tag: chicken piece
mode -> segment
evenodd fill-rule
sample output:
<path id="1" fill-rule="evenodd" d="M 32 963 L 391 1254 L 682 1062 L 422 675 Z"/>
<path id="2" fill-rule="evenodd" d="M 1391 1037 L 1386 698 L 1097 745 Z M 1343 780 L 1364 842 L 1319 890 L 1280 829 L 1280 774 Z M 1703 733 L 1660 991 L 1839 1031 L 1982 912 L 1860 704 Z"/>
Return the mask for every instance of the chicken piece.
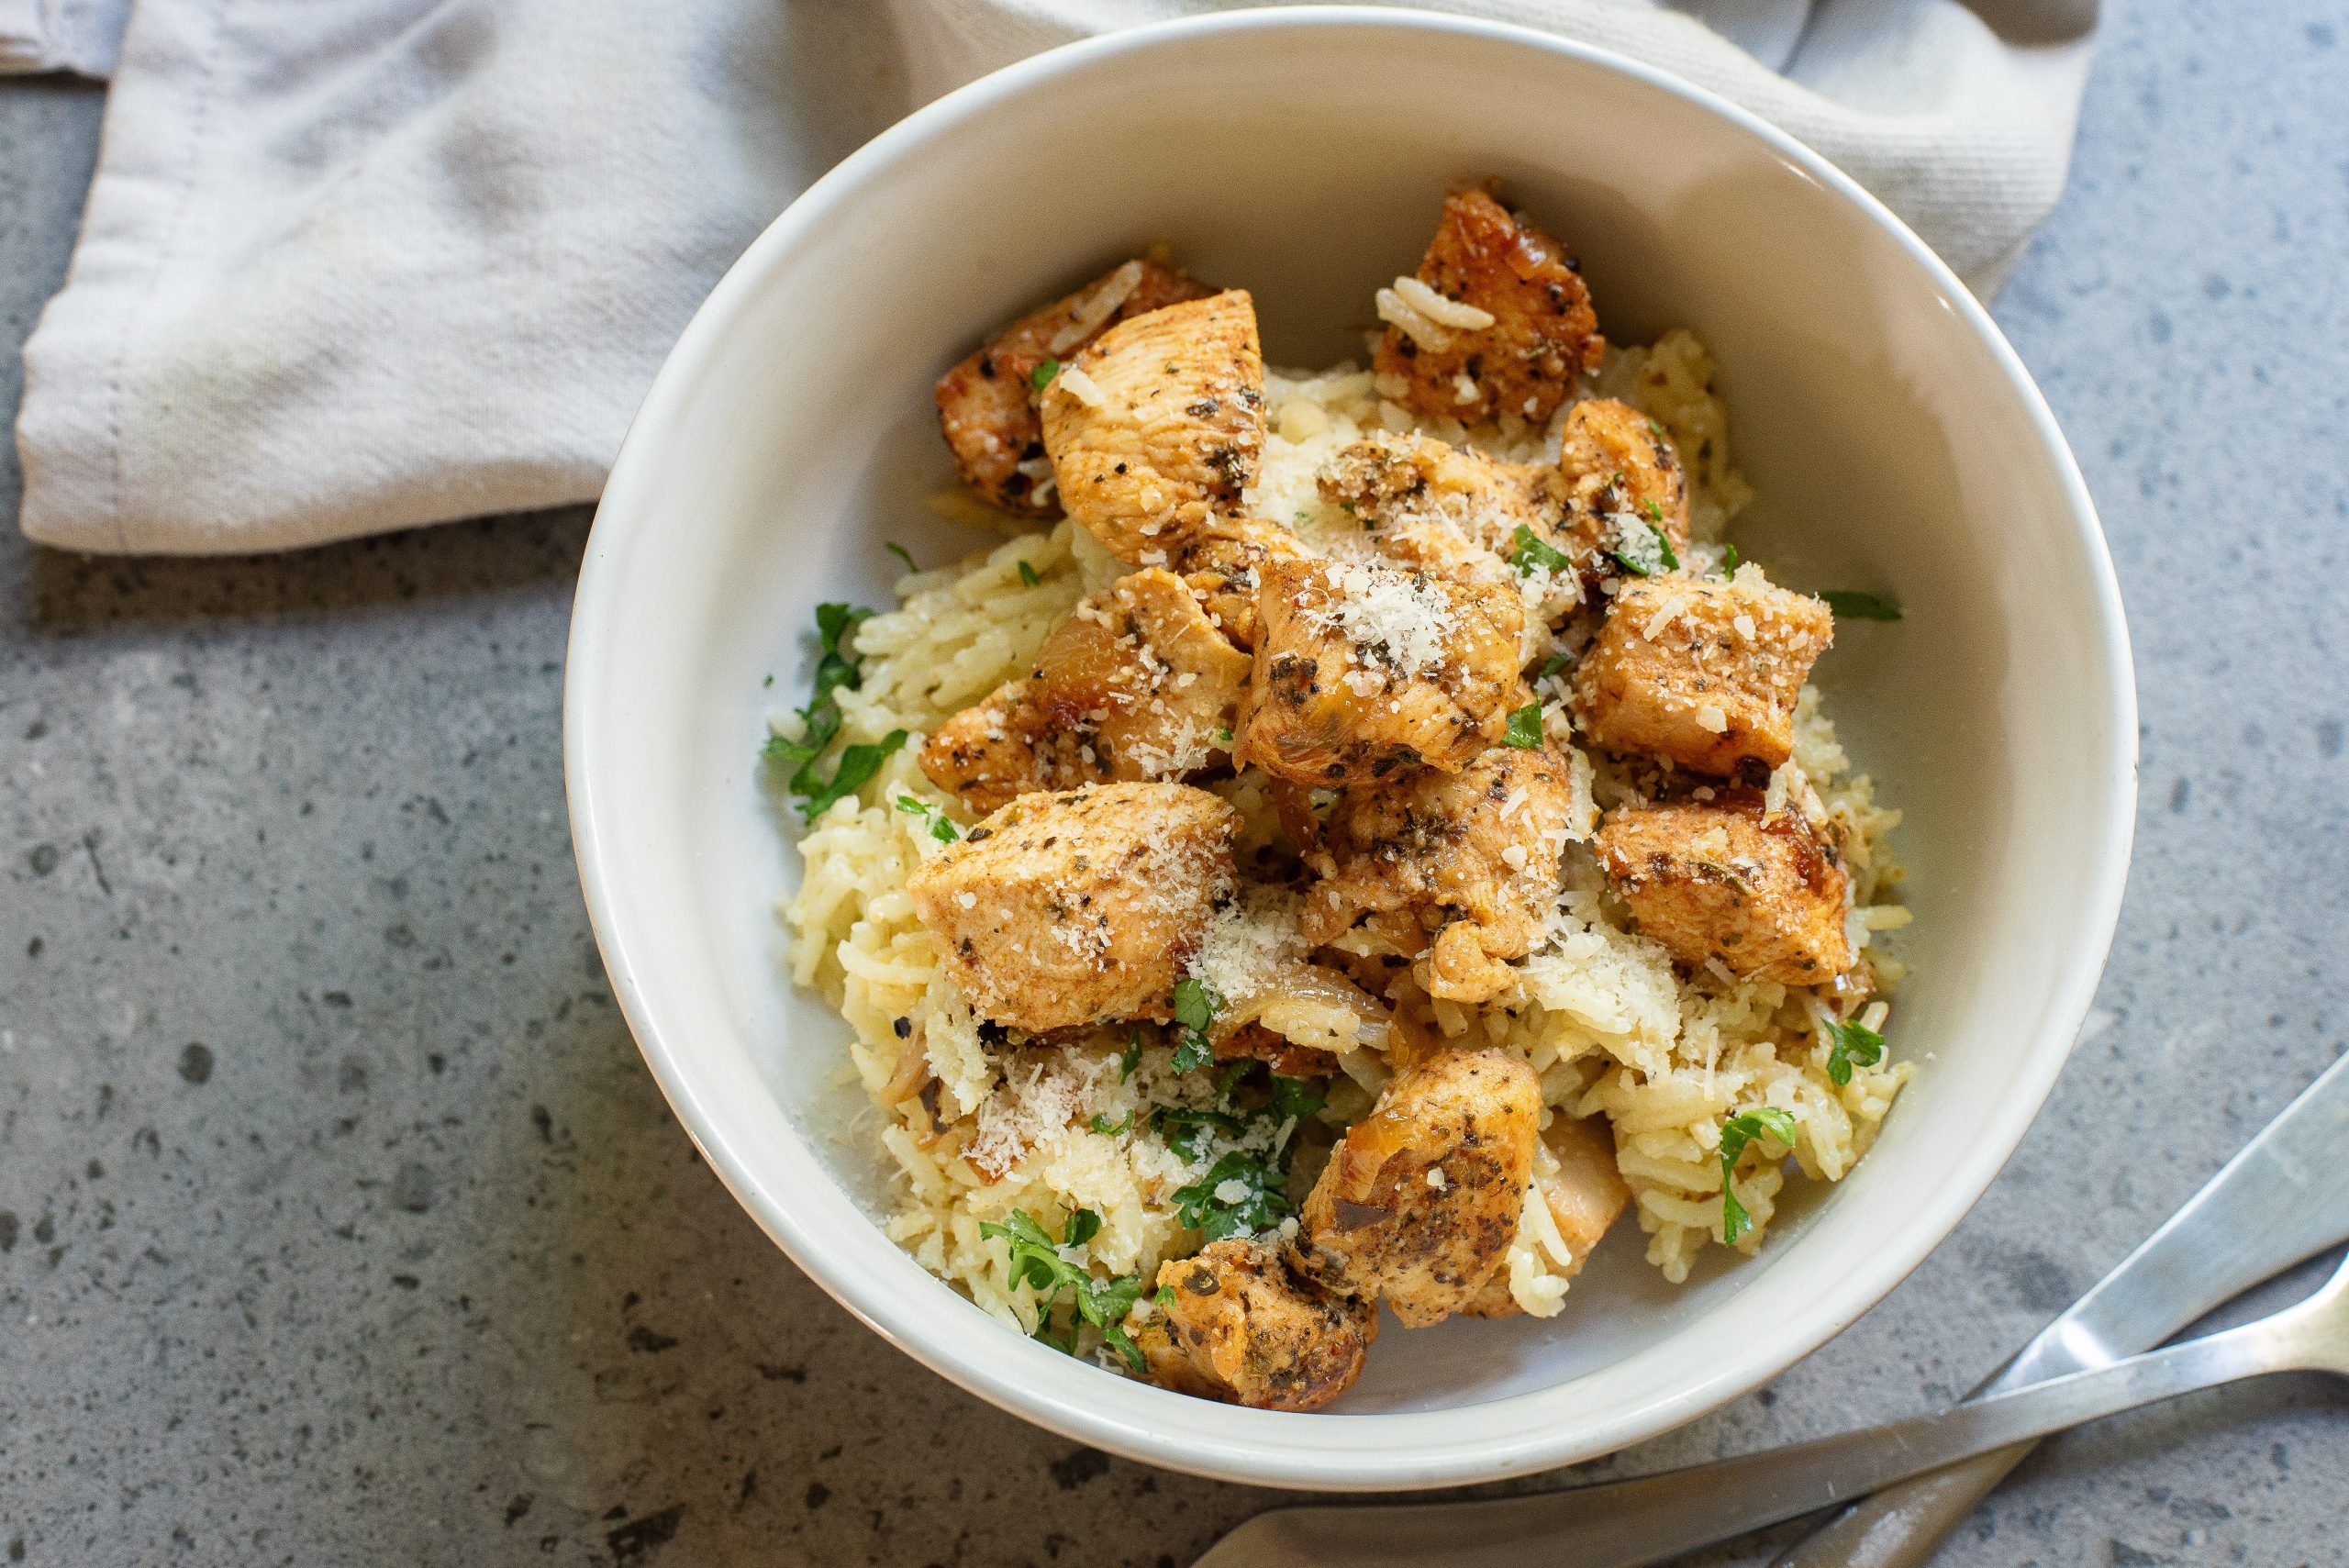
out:
<path id="1" fill-rule="evenodd" d="M 1588 578 L 1615 574 L 1620 568 L 1610 552 L 1623 547 L 1628 529 L 1634 559 L 1642 559 L 1653 548 L 1651 527 L 1662 528 L 1676 559 L 1690 544 L 1687 477 L 1675 449 L 1658 423 L 1631 406 L 1613 399 L 1586 399 L 1570 409 L 1562 428 L 1561 457 L 1550 495 L 1562 501 L 1557 544 Z"/>
<path id="2" fill-rule="evenodd" d="M 1537 1158 L 1532 1187 L 1572 1261 L 1561 1265 L 1545 1249 L 1542 1257 L 1544 1273 L 1556 1279 L 1570 1280 L 1582 1272 L 1598 1242 L 1628 1208 L 1632 1196 L 1619 1167 L 1611 1126 L 1602 1116 L 1573 1120 L 1560 1114 L 1541 1137 L 1551 1159 Z M 1465 1312 L 1477 1318 L 1500 1318 L 1519 1315 L 1522 1310 L 1511 1292 L 1506 1267 L 1497 1271 Z"/>
<path id="3" fill-rule="evenodd" d="M 1851 966 L 1845 926 L 1850 884 L 1837 851 L 1797 810 L 1766 814 L 1761 791 L 1722 790 L 1713 799 L 1620 810 L 1599 829 L 1595 841 L 1601 865 L 1635 917 L 1640 933 L 1659 942 L 1680 962 L 1694 968 L 1718 962 L 1737 977 L 1805 987 L 1826 981 Z"/>
<path id="4" fill-rule="evenodd" d="M 1424 417 L 1451 417 L 1470 424 L 1507 411 L 1537 425 L 1548 420 L 1581 374 L 1598 371 L 1605 346 L 1579 267 L 1554 238 L 1516 217 L 1482 188 L 1448 195 L 1435 233 L 1416 273 L 1419 282 L 1455 306 L 1423 301 L 1416 307 L 1405 290 L 1381 291 L 1381 314 L 1390 321 L 1375 356 L 1374 369 L 1383 377 L 1401 377 L 1408 385 L 1403 403 Z M 1393 324 L 1399 314 L 1410 326 Z"/>
<path id="5" fill-rule="evenodd" d="M 1151 1381 L 1176 1391 L 1259 1408 L 1297 1411 L 1319 1409 L 1346 1391 L 1355 1382 L 1378 1328 L 1375 1305 L 1330 1292 L 1297 1275 L 1270 1245 L 1254 1240 L 1229 1239 L 1209 1243 L 1193 1258 L 1165 1262 L 1157 1273 L 1157 1288 L 1172 1294 L 1172 1305 L 1144 1304 L 1125 1324 L 1147 1362 Z"/>
<path id="6" fill-rule="evenodd" d="M 1317 1047 L 1297 1045 L 1262 1024 L 1252 1021 L 1228 1032 L 1219 1032 L 1210 1038 L 1210 1050 L 1218 1062 L 1260 1061 L 1274 1073 L 1291 1078 L 1328 1078 L 1341 1070 L 1335 1053 Z"/>
<path id="7" fill-rule="evenodd" d="M 1293 532 L 1274 523 L 1243 516 L 1211 516 L 1183 529 L 1180 538 L 1166 550 L 1166 568 L 1183 577 L 1199 599 L 1210 620 L 1241 650 L 1252 650 L 1257 633 L 1256 597 L 1260 569 L 1270 560 L 1305 560 L 1313 553 Z"/>
<path id="8" fill-rule="evenodd" d="M 1502 737 L 1509 712 L 1529 700 L 1520 675 L 1524 603 L 1512 588 L 1474 586 L 1367 562 L 1270 561 L 1262 567 L 1247 727 L 1237 756 L 1280 778 L 1312 784 L 1353 784 L 1418 762 L 1453 773 Z"/>
<path id="9" fill-rule="evenodd" d="M 918 761 L 930 780 L 982 815 L 1028 792 L 1068 790 L 1085 784 L 1186 777 L 1228 757 L 1252 663 L 1218 631 L 1185 582 L 1163 569 L 1129 575 L 1084 601 L 1047 639 L 1030 676 L 1012 683 L 943 724 L 924 746 Z"/>
<path id="10" fill-rule="evenodd" d="M 1520 576 L 1512 559 L 1522 549 L 1521 528 L 1541 542 L 1557 549 L 1568 513 L 1564 475 L 1545 465 L 1504 463 L 1431 438 L 1413 436 L 1358 441 L 1337 453 L 1316 477 L 1319 494 L 1362 521 L 1372 546 L 1396 562 L 1456 582 L 1516 586 Z M 1563 608 L 1578 599 L 1575 578 L 1568 573 L 1569 595 Z"/>
<path id="11" fill-rule="evenodd" d="M 920 920 L 937 940 L 947 973 L 962 985 L 978 1017 L 1034 1034 L 1099 1021 L 1170 1018 L 1173 988 L 1202 940 L 1218 902 L 1230 898 L 1236 879 L 1231 845 L 1240 814 L 1211 794 L 1175 783 L 1120 783 L 1058 794 L 1023 795 L 918 866 L 907 884 Z"/>
<path id="12" fill-rule="evenodd" d="M 1048 358 L 1067 356 L 1117 321 L 1214 292 L 1179 271 L 1151 261 L 1128 261 L 1085 288 L 1011 324 L 941 376 L 935 389 L 941 428 L 961 477 L 992 504 L 1022 517 L 1054 517 L 1062 511 L 1052 487 L 1039 483 L 1050 475 L 1031 380 L 1035 368 Z"/>
<path id="13" fill-rule="evenodd" d="M 1330 943 L 1364 916 L 1401 912 L 1386 928 L 1433 933 L 1433 942 L 1414 962 L 1414 977 L 1431 996 L 1477 1004 L 1499 995 L 1515 978 L 1505 961 L 1523 957 L 1539 942 L 1558 891 L 1560 853 L 1581 824 L 1570 757 L 1563 748 L 1488 748 L 1456 775 L 1420 770 L 1380 788 L 1348 791 L 1332 807 L 1319 847 L 1306 860 L 1321 879 L 1308 893 L 1300 925 L 1308 942 Z"/>
<path id="14" fill-rule="evenodd" d="M 1219 508 L 1231 510 L 1256 475 L 1264 439 L 1263 364 L 1252 298 L 1246 291 L 1233 290 L 1131 317 L 1105 331 L 1045 387 L 1040 404 L 1044 439 L 1063 509 L 1116 557 L 1132 565 L 1153 565 Z"/>
<path id="15" fill-rule="evenodd" d="M 1522 1058 L 1497 1049 L 1447 1051 L 1392 1077 L 1367 1116 L 1351 1127 L 1305 1202 L 1295 1255 L 1299 1270 L 1334 1291 L 1383 1298 L 1407 1328 L 1427 1327 L 1464 1308 L 1477 1296 L 1500 1263 L 1516 1231 L 1535 1159 L 1541 1104 L 1539 1077 Z"/>
<path id="16" fill-rule="evenodd" d="M 1581 727 L 1596 742 L 1612 749 L 1657 754 L 1699 773 L 1760 784 L 1792 754 L 1794 707 L 1812 663 L 1832 641 L 1832 614 L 1821 601 L 1775 587 L 1751 564 L 1731 580 L 1671 576 L 1625 583 L 1574 678 L 1574 704 Z"/>

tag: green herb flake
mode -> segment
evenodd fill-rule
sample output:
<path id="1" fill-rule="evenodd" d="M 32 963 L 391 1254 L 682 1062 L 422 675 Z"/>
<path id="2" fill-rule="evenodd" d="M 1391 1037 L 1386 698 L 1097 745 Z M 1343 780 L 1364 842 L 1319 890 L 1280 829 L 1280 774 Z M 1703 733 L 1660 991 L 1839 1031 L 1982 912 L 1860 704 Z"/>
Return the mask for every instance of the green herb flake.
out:
<path id="1" fill-rule="evenodd" d="M 1570 662 L 1568 656 L 1562 652 L 1552 656 L 1546 661 L 1537 675 L 1537 680 L 1547 680 L 1558 674 L 1567 667 Z"/>
<path id="2" fill-rule="evenodd" d="M 1737 1114 L 1722 1125 L 1720 1145 L 1723 1188 L 1723 1242 L 1732 1244 L 1751 1229 L 1750 1217 L 1738 1198 L 1733 1188 L 1734 1167 L 1751 1141 L 1765 1135 L 1790 1150 L 1797 1139 L 1797 1125 L 1791 1113 L 1777 1106 L 1763 1106 Z"/>
<path id="3" fill-rule="evenodd" d="M 908 550 L 901 544 L 893 541 L 885 543 L 885 548 L 904 562 L 908 573 L 914 573 L 919 570 Z"/>
<path id="4" fill-rule="evenodd" d="M 1173 1063 L 1175 1072 L 1189 1072 L 1214 1060 L 1207 1032 L 1225 1001 L 1200 980 L 1187 976 L 1176 983 L 1173 995 L 1173 1008 L 1176 1020 L 1186 1031 L 1175 1052 Z"/>
<path id="5" fill-rule="evenodd" d="M 1653 523 L 1660 524 L 1664 522 L 1664 514 L 1659 503 L 1654 498 L 1648 498 L 1642 502 L 1642 508 L 1648 517 Z"/>
<path id="6" fill-rule="evenodd" d="M 1741 555 L 1736 546 L 1732 543 L 1729 543 L 1724 546 L 1724 553 L 1720 574 L 1725 579 L 1733 577 L 1741 562 Z"/>
<path id="7" fill-rule="evenodd" d="M 1508 560 L 1520 576 L 1530 575 L 1537 569 L 1555 573 L 1567 572 L 1573 564 L 1570 558 L 1536 534 L 1528 525 L 1520 524 L 1514 530 Z"/>
<path id="8" fill-rule="evenodd" d="M 1160 1308 L 1171 1311 L 1177 1304 L 1177 1297 L 1173 1286 L 1162 1285 L 1156 1291 L 1153 1298 Z"/>
<path id="9" fill-rule="evenodd" d="M 1220 1156 L 1199 1182 L 1176 1190 L 1173 1195 L 1181 1224 L 1200 1231 L 1208 1241 L 1252 1234 L 1275 1227 L 1291 1210 L 1284 1191 L 1286 1176 L 1243 1151 L 1232 1150 Z M 1235 1185 L 1241 1190 L 1227 1196 L 1228 1190 Z"/>
<path id="10" fill-rule="evenodd" d="M 1038 363 L 1031 372 L 1030 378 L 1032 391 L 1041 394 L 1058 374 L 1062 367 L 1057 359 L 1048 357 Z"/>
<path id="11" fill-rule="evenodd" d="M 1504 742 L 1510 747 L 1521 750 L 1536 750 L 1543 744 L 1543 723 L 1542 704 L 1537 700 L 1509 714 L 1503 736 Z"/>
<path id="12" fill-rule="evenodd" d="M 792 794 L 803 796 L 823 796 L 831 787 L 818 775 L 816 765 L 838 734 L 842 721 L 835 695 L 838 689 L 856 689 L 861 679 L 859 658 L 843 648 L 848 635 L 856 623 L 874 613 L 869 609 L 841 603 L 819 604 L 816 612 L 818 654 L 808 704 L 799 710 L 803 731 L 797 740 L 771 736 L 763 751 L 768 762 L 793 770 L 786 784 Z M 827 806 L 839 795 L 831 795 L 821 803 Z"/>
<path id="13" fill-rule="evenodd" d="M 1292 1120 L 1300 1124 L 1317 1114 L 1326 1102 L 1316 1080 L 1285 1077 L 1275 1074 L 1272 1078 L 1273 1092 L 1270 1109 L 1275 1117 L 1285 1121 Z"/>
<path id="14" fill-rule="evenodd" d="M 1130 1030 L 1129 1044 L 1119 1058 L 1119 1081 L 1121 1084 L 1129 1081 L 1140 1063 L 1142 1049 L 1142 1036 L 1139 1028 Z"/>
<path id="15" fill-rule="evenodd" d="M 1132 1373 L 1137 1375 L 1146 1373 L 1147 1362 L 1141 1351 L 1128 1333 L 1119 1323 L 1112 1322 L 1102 1325 L 1100 1331 L 1104 1340 L 1119 1352 Z"/>
<path id="16" fill-rule="evenodd" d="M 1823 1027 L 1831 1043 L 1827 1070 L 1831 1081 L 1840 1085 L 1850 1083 L 1854 1065 L 1872 1068 L 1883 1059 L 1885 1040 L 1879 1033 L 1857 1022 L 1839 1023 L 1823 1019 Z"/>
<path id="17" fill-rule="evenodd" d="M 1041 585 L 1041 578 L 1030 562 L 1023 558 L 1017 562 L 1019 578 L 1025 586 L 1033 587 Z"/>
<path id="18" fill-rule="evenodd" d="M 1039 1294 L 1032 1337 L 1067 1353 L 1076 1353 L 1079 1323 L 1091 1325 L 1138 1370 L 1141 1369 L 1139 1352 L 1119 1324 L 1143 1294 L 1139 1277 L 1129 1275 L 1102 1280 L 1063 1257 L 1058 1248 L 1083 1245 L 1098 1233 L 1102 1223 L 1099 1214 L 1081 1207 L 1069 1214 L 1058 1247 L 1033 1217 L 1021 1208 L 1011 1211 L 1005 1223 L 981 1222 L 981 1236 L 1007 1241 L 1013 1284 L 1027 1285 Z M 1063 1297 L 1072 1298 L 1074 1309 L 1064 1334 L 1055 1334 L 1052 1328 Z"/>
<path id="19" fill-rule="evenodd" d="M 1618 545 L 1609 554 L 1628 573 L 1643 578 L 1678 570 L 1680 562 L 1665 531 L 1654 523 L 1644 523 L 1638 526 L 1645 530 L 1645 539 L 1631 528 L 1619 528 Z"/>
<path id="20" fill-rule="evenodd" d="M 905 729 L 891 730 L 880 742 L 851 745 L 842 751 L 833 779 L 812 794 L 801 806 L 804 817 L 811 822 L 837 801 L 858 790 L 876 774 L 887 758 L 902 747 L 908 737 Z"/>
<path id="21" fill-rule="evenodd" d="M 1894 622 L 1903 620 L 1903 613 L 1898 603 L 1889 597 L 1862 591 L 1827 590 L 1816 595 L 1827 603 L 1836 618 Z"/>
<path id="22" fill-rule="evenodd" d="M 1091 1117 L 1089 1126 L 1093 1132 L 1108 1137 L 1120 1137 L 1131 1128 L 1135 1114 L 1130 1109 L 1120 1120 L 1113 1124 L 1104 1115 L 1097 1113 Z"/>
<path id="23" fill-rule="evenodd" d="M 1233 731 L 1228 727 L 1219 727 L 1214 731 L 1217 744 L 1228 747 L 1233 742 L 1234 738 Z"/>

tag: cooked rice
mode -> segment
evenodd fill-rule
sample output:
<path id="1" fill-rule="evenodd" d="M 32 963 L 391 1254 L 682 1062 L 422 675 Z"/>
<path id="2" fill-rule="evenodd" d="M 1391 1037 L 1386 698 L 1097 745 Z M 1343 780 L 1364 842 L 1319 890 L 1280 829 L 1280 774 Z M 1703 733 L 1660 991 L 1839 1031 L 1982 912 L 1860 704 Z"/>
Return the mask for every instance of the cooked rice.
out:
<path id="1" fill-rule="evenodd" d="M 1026 1329 L 1036 1303 L 979 1227 L 1022 1208 L 1053 1229 L 1078 1207 L 1102 1217 L 1099 1233 L 1066 1256 L 1112 1274 L 1142 1274 L 1198 1243 L 1176 1220 L 1169 1195 L 1205 1173 L 1143 1129 L 1152 1106 L 1211 1102 L 1212 1074 L 1174 1073 L 1169 1051 L 1154 1046 L 1122 1077 L 1119 1040 L 1009 1054 L 988 1052 L 905 891 L 908 873 L 938 845 L 900 796 L 968 820 L 915 764 L 920 735 L 1027 669 L 1047 635 L 1085 593 L 1123 571 L 1090 538 L 1065 522 L 897 584 L 900 606 L 856 628 L 863 684 L 840 693 L 843 743 L 873 741 L 899 728 L 915 735 L 856 795 L 831 806 L 800 841 L 806 877 L 781 911 L 794 936 L 794 978 L 822 992 L 850 1023 L 849 1061 L 881 1114 L 879 1139 L 901 1177 L 886 1230 L 918 1261 L 1007 1323 Z M 1795 1118 L 1794 1165 L 1810 1181 L 1839 1181 L 1866 1150 L 1911 1067 L 1887 1061 L 1832 1083 L 1820 1004 L 1811 993 L 1706 972 L 1683 980 L 1659 945 L 1623 929 L 1588 851 L 1568 847 L 1566 887 L 1542 947 L 1520 963 L 1517 987 L 1484 1007 L 1406 996 L 1399 1004 L 1449 1040 L 1516 1051 L 1539 1073 L 1549 1117 L 1607 1116 L 1652 1262 L 1676 1284 L 1722 1229 L 1720 1128 L 1739 1110 L 1776 1106 Z M 1369 373 L 1348 364 L 1317 373 L 1267 373 L 1268 440 L 1248 509 L 1311 539 L 1354 533 L 1356 525 L 1319 498 L 1313 474 L 1344 445 L 1375 432 L 1414 429 L 1509 461 L 1555 460 L 1558 432 L 1508 416 L 1471 430 L 1450 419 L 1413 420 Z M 1675 330 L 1652 347 L 1611 353 L 1591 392 L 1623 398 L 1664 426 L 1690 477 L 1693 569 L 1716 565 L 1723 529 L 1751 496 L 1733 467 L 1709 358 L 1690 333 Z M 1798 706 L 1795 756 L 1771 783 L 1772 804 L 1798 803 L 1842 835 L 1856 898 L 1848 927 L 1888 993 L 1901 972 L 1877 938 L 1908 923 L 1883 835 L 1898 821 L 1850 765 L 1809 689 Z M 1293 1040 L 1341 1052 L 1325 1119 L 1364 1113 L 1388 1071 L 1340 995 L 1277 996 L 1257 1020 Z M 1531 1315 L 1558 1311 L 1572 1258 L 1539 1194 L 1557 1166 L 1546 1162 L 1503 1268 L 1513 1297 Z M 1787 1176 L 1773 1162 L 1740 1174 L 1736 1190 L 1753 1224 L 1736 1248 L 1751 1255 L 1766 1234 Z M 1252 772 L 1213 787 L 1243 813 L 1242 852 L 1277 833 L 1264 780 Z M 1642 782 L 1627 763 L 1575 752 L 1580 798 L 1607 805 L 1638 795 Z M 1279 943 L 1219 959 L 1232 965 L 1276 964 L 1292 956 Z M 1444 328 L 1397 286 L 1395 306 Z M 915 1091 L 934 1074 L 933 1107 L 921 1110 Z"/>

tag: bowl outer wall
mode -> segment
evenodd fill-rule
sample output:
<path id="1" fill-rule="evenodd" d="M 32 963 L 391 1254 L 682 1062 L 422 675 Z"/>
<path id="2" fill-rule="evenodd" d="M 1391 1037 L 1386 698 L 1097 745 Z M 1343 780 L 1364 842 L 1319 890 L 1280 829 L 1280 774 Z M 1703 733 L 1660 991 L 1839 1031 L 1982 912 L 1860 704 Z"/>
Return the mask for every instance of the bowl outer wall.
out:
<path id="1" fill-rule="evenodd" d="M 566 774 L 584 889 L 618 999 L 663 1092 L 730 1192 L 810 1276 L 891 1343 L 982 1397 L 1079 1440 L 1162 1465 L 1236 1481 L 1346 1491 L 1435 1486 L 1529 1473 L 1609 1451 L 1673 1428 L 1762 1383 L 1843 1329 L 1900 1280 L 1954 1227 L 2003 1164 L 2050 1088 L 2088 1006 L 2117 917 L 2133 819 L 2135 703 L 2119 595 L 2088 496 L 2046 406 L 1997 328 L 1947 269 L 1880 205 L 1821 160 L 1761 121 L 1666 73 L 1542 33 L 1433 14 L 1337 7 L 1233 13 L 1110 34 L 1022 61 L 920 109 L 826 175 L 772 225 L 713 291 L 658 375 L 616 464 L 582 567 L 566 680 Z M 1219 1406 L 1117 1380 L 1012 1335 L 935 1283 L 883 1235 L 767 1095 L 751 1064 L 707 1048 L 699 1005 L 649 981 L 638 956 L 658 946 L 654 910 L 635 908 L 629 895 L 645 882 L 627 862 L 639 828 L 627 805 L 642 788 L 621 774 L 641 712 L 621 702 L 626 675 L 611 655 L 631 596 L 674 591 L 649 536 L 664 516 L 665 458 L 695 410 L 695 387 L 746 306 L 792 261 L 796 248 L 912 160 L 951 156 L 958 131 L 1088 73 L 1129 72 L 1181 50 L 1292 49 L 1304 61 L 1341 44 L 1353 48 L 1473 46 L 1538 72 L 1605 72 L 1692 107 L 1749 137 L 1777 167 L 1832 195 L 1897 248 L 1997 368 L 2061 491 L 2070 533 L 2045 542 L 2082 581 L 2077 654 L 2102 686 L 2102 710 L 2082 716 L 2091 763 L 2069 959 L 2046 989 L 2009 1091 L 1954 1153 L 1896 1237 L 1803 1285 L 1755 1271 L 1747 1333 L 1715 1336 L 1706 1366 L 1673 1379 L 1615 1367 L 1533 1393 L 1433 1411 L 1300 1417 Z"/>

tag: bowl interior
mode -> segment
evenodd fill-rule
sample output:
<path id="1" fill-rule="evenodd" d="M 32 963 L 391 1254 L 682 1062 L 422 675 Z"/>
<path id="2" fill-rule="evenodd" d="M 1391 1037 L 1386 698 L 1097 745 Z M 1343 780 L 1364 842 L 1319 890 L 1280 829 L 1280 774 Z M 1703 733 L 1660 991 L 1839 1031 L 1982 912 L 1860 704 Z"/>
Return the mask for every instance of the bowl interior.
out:
<path id="1" fill-rule="evenodd" d="M 2086 1006 L 2113 920 L 2131 814 L 2134 718 L 2111 573 L 2067 453 L 1993 330 L 1944 272 L 1804 155 L 1674 85 L 1531 34 L 1433 18 L 1257 15 L 1116 39 L 1022 66 L 916 117 L 831 176 L 751 250 L 681 342 L 630 437 L 590 543 L 570 673 L 571 783 L 591 906 L 630 1019 L 684 1119 L 740 1197 L 820 1281 L 885 1334 L 963 1384 L 1094 1443 L 1242 1479 L 1364 1487 L 1467 1480 L 1606 1451 L 1733 1396 L 1825 1340 L 1898 1281 L 1978 1196 L 2044 1095 Z M 1920 1072 L 1859 1170 L 1787 1213 L 1759 1258 L 1664 1286 L 1622 1226 L 1551 1321 L 1464 1322 L 1383 1339 L 1342 1418 L 1287 1418 L 1202 1405 L 1116 1380 L 1006 1333 L 896 1251 L 866 1218 L 885 1204 L 862 1095 L 843 1082 L 841 1021 L 791 984 L 773 906 L 797 875 L 787 810 L 763 790 L 756 760 L 766 713 L 803 699 L 813 606 L 828 598 L 888 604 L 895 539 L 928 563 L 989 543 L 934 517 L 923 498 L 952 481 L 929 401 L 933 376 L 996 322 L 1160 239 L 1201 277 L 1253 290 L 1271 361 L 1303 366 L 1359 355 L 1372 290 L 1414 264 L 1446 186 L 1489 174 L 1580 252 L 1609 335 L 1634 342 L 1687 325 L 1716 354 L 1740 464 L 1761 497 L 1733 536 L 1782 583 L 1890 591 L 1908 609 L 1897 627 L 1848 623 L 1817 673 L 1849 752 L 1907 817 L 1896 838 L 1917 916 L 1890 1039 Z"/>

